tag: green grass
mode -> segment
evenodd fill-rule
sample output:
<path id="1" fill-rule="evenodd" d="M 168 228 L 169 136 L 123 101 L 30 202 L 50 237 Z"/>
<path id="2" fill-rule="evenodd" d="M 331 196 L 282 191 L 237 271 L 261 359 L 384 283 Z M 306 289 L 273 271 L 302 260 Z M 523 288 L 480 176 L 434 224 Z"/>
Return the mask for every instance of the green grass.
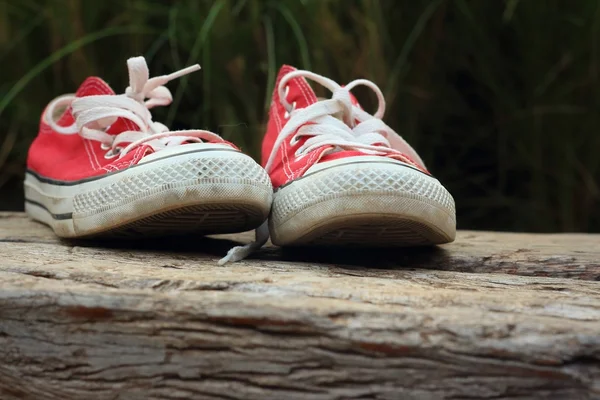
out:
<path id="1" fill-rule="evenodd" d="M 154 118 L 176 128 L 209 128 L 235 143 L 258 158 L 270 96 L 279 65 L 287 63 L 332 77 L 342 83 L 361 76 L 373 80 L 384 90 L 388 101 L 387 122 L 417 148 L 434 174 L 450 189 L 457 201 L 460 228 L 543 231 L 600 231 L 600 3 L 594 0 L 512 0 L 500 1 L 458 0 L 186 0 L 173 1 L 127 0 L 87 1 L 63 0 L 0 0 L 0 208 L 22 208 L 21 182 L 28 147 L 36 132 L 41 109 L 56 95 L 72 92 L 87 75 L 100 75 L 120 93 L 127 84 L 126 58 L 140 53 L 148 59 L 153 76 L 199 62 L 203 70 L 169 84 L 175 99 L 171 107 L 156 109 Z M 375 99 L 368 92 L 356 90 L 366 109 L 373 110 Z"/>

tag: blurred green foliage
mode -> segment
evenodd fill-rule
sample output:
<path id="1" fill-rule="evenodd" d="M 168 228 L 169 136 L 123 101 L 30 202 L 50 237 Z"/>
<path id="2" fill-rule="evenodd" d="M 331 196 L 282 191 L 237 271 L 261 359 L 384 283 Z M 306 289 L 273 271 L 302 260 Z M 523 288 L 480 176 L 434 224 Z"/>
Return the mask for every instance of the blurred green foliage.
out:
<path id="1" fill-rule="evenodd" d="M 258 158 L 269 99 L 279 65 L 287 63 L 325 75 L 343 83 L 359 77 L 371 79 L 383 89 L 388 101 L 386 122 L 404 136 L 422 155 L 427 164 L 456 197 L 460 228 L 544 231 L 600 231 L 600 95 L 600 2 L 596 0 L 497 0 L 188 0 L 170 1 L 148 0 L 0 0 L 0 208 L 22 208 L 21 182 L 28 145 L 36 134 L 40 112 L 54 96 L 74 91 L 80 82 L 89 75 L 100 75 L 121 93 L 127 85 L 126 57 L 142 54 L 148 59 L 152 75 L 164 74 L 196 62 L 202 64 L 202 71 L 169 84 L 176 100 L 170 107 L 155 109 L 154 118 L 174 128 L 208 128 L 235 142 L 252 155 Z M 367 92 L 357 92 L 362 102 L 372 111 L 375 99 Z"/>

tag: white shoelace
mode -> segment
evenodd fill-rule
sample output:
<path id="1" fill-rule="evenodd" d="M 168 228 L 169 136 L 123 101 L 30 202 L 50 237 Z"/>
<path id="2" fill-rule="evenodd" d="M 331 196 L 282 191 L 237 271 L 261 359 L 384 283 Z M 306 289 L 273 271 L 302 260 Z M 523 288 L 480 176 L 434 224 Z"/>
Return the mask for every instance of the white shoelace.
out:
<path id="1" fill-rule="evenodd" d="M 289 119 L 281 131 L 274 145 L 265 168 L 268 172 L 272 168 L 278 149 L 286 138 L 294 134 L 291 143 L 295 144 L 303 137 L 308 137 L 304 144 L 297 149 L 295 156 L 299 158 L 322 146 L 333 146 L 331 152 L 341 150 L 357 150 L 369 155 L 376 155 L 397 154 L 403 159 L 405 155 L 424 166 L 423 161 L 409 144 L 381 120 L 385 112 L 385 99 L 379 87 L 373 82 L 363 79 L 354 80 L 344 87 L 330 79 L 308 71 L 298 70 L 285 75 L 278 86 L 278 91 L 281 102 L 287 111 L 286 115 Z M 302 77 L 310 79 L 322 85 L 333 93 L 332 98 L 316 102 L 302 109 L 296 110 L 286 99 L 288 81 L 298 77 Z M 378 99 L 378 111 L 373 115 L 352 104 L 351 90 L 360 85 L 366 86 L 374 91 Z"/>
<path id="2" fill-rule="evenodd" d="M 197 142 L 208 141 L 220 143 L 225 142 L 221 137 L 209 131 L 197 130 L 170 131 L 165 125 L 152 121 L 152 116 L 149 110 L 156 106 L 166 106 L 172 102 L 171 92 L 163 85 L 172 80 L 201 69 L 197 64 L 167 75 L 149 78 L 149 70 L 144 57 L 134 57 L 127 61 L 130 85 L 122 95 L 95 95 L 78 98 L 74 95 L 64 95 L 53 100 L 46 109 L 45 118 L 47 124 L 55 131 L 62 134 L 80 134 L 83 138 L 101 142 L 103 149 L 107 150 L 105 158 L 121 157 L 140 145 L 145 144 L 158 151 L 168 146 L 181 144 L 185 142 Z M 140 130 L 125 131 L 115 135 L 110 135 L 105 131 L 119 118 L 124 118 L 134 123 Z M 75 123 L 66 127 L 58 125 L 54 115 L 57 108 L 71 106 Z"/>
<path id="3" fill-rule="evenodd" d="M 229 262 L 234 262 L 239 261 L 244 259 L 254 252 L 258 250 L 264 246 L 269 239 L 270 235 L 268 225 L 268 220 L 259 226 L 255 231 L 255 241 L 252 242 L 246 245 L 233 247 L 228 252 L 218 263 L 219 265 L 223 265 Z"/>

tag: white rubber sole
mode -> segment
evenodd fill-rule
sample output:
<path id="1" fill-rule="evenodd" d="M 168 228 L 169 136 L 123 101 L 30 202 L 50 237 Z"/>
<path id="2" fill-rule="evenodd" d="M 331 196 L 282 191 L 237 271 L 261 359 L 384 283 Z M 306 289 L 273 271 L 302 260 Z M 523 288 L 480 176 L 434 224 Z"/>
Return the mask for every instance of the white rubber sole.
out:
<path id="1" fill-rule="evenodd" d="M 250 157 L 234 150 L 208 144 L 189 144 L 170 151 L 159 152 L 145 158 L 135 166 L 94 179 L 76 182 L 57 182 L 28 171 L 25 180 L 25 210 L 31 217 L 52 227 L 59 237 L 133 237 L 158 236 L 183 233 L 210 234 L 239 232 L 256 228 L 268 217 L 272 200 L 272 187 L 267 173 Z"/>
<path id="2" fill-rule="evenodd" d="M 304 176 L 279 189 L 275 194 L 269 223 L 272 243 L 283 246 L 304 245 L 401 246 L 409 246 L 441 244 L 453 241 L 456 233 L 455 205 L 452 196 L 436 179 L 400 162 L 365 156 L 324 163 Z"/>

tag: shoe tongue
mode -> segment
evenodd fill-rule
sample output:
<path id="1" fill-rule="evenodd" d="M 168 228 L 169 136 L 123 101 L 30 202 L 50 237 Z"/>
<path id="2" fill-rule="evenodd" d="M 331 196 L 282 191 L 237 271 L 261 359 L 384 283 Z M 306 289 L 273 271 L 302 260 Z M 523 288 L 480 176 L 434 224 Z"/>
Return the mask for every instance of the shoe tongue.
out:
<path id="1" fill-rule="evenodd" d="M 362 108 L 357 98 L 351 93 L 350 92 L 350 96 L 352 104 L 357 107 L 361 109 L 363 109 Z"/>
<path id="2" fill-rule="evenodd" d="M 115 93 L 111 87 L 102 79 L 98 77 L 88 77 L 80 86 L 76 93 L 76 97 L 82 97 L 98 95 L 115 95 Z M 122 118 L 118 118 L 105 132 L 109 134 L 116 135 L 125 131 L 139 131 L 139 127 L 129 120 Z"/>
<path id="3" fill-rule="evenodd" d="M 105 81 L 98 77 L 88 77 L 80 86 L 76 93 L 76 97 L 83 97 L 95 95 L 115 95 L 115 92 L 111 88 Z"/>

